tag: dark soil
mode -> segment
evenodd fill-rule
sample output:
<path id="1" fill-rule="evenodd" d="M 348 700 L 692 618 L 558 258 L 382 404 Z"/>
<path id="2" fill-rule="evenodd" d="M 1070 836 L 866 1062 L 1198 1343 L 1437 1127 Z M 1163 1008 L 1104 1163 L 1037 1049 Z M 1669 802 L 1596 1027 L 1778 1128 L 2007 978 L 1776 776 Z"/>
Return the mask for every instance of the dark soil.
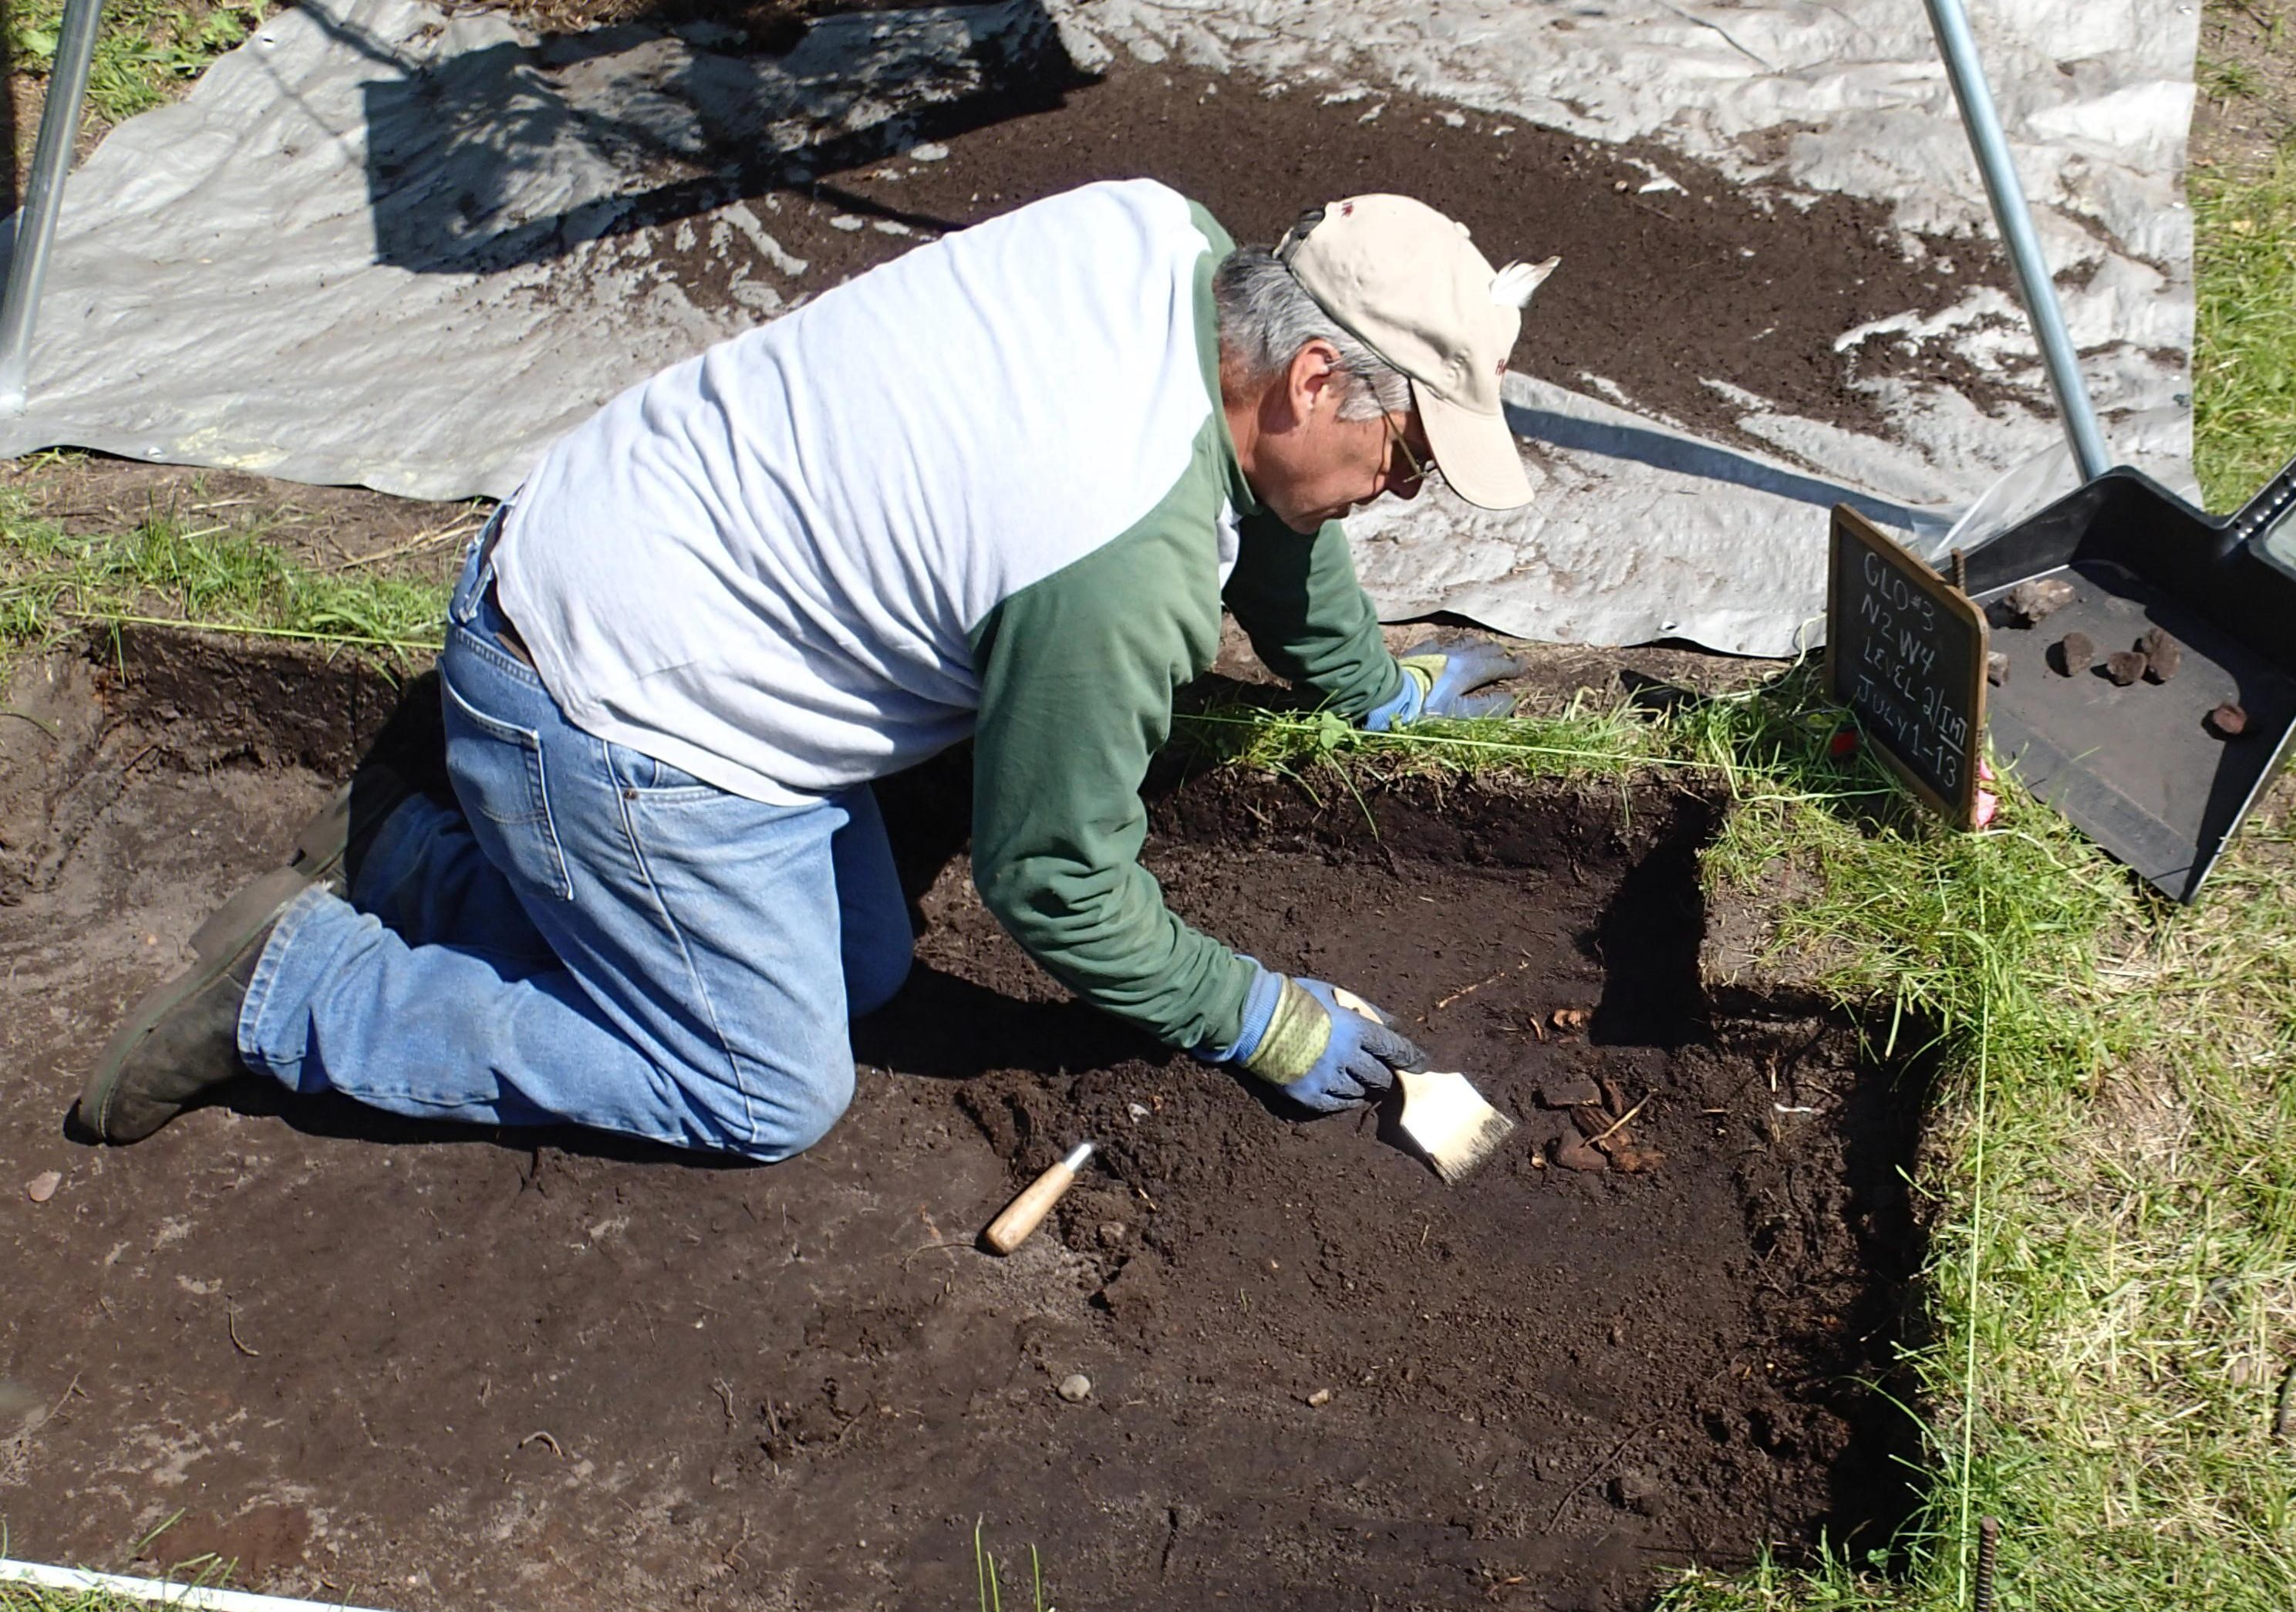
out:
<path id="1" fill-rule="evenodd" d="M 1906 259 L 1885 207 L 1831 195 L 1805 205 L 1738 186 L 1657 145 L 1600 145 L 1445 103 L 1394 92 L 1326 105 L 1316 86 L 1265 85 L 1247 76 L 1119 62 L 1095 82 L 1076 77 L 1062 60 L 1037 62 L 1006 91 L 932 116 L 947 157 L 923 163 L 874 151 L 801 154 L 805 177 L 775 167 L 742 169 L 734 185 L 763 208 L 776 238 L 814 267 L 791 291 L 830 284 L 933 235 L 1089 181 L 1157 177 L 1201 202 L 1244 243 L 1271 244 L 1306 207 L 1345 194 L 1385 190 L 1414 195 L 1463 220 L 1494 263 L 1560 254 L 1563 265 L 1535 299 L 1512 366 L 1578 389 L 1596 376 L 1617 385 L 1637 407 L 1712 434 L 1734 438 L 1742 410 L 1709 384 L 1718 382 L 1760 395 L 1783 410 L 1863 431 L 1888 429 L 1872 397 L 1853 384 L 1861 359 L 1835 353 L 1834 339 L 1863 322 L 1910 309 L 1939 311 L 2006 270 L 1984 248 L 1943 241 L 1919 263 Z M 731 295 L 709 281 L 727 269 L 703 257 L 682 288 L 700 304 Z M 1965 366 L 1929 375 L 1987 401 L 1997 390 Z M 1657 165 L 1684 188 L 1644 196 L 1638 158 Z M 1959 260 L 1956 275 L 1938 273 L 1939 252 Z"/>
<path id="2" fill-rule="evenodd" d="M 1915 1144 L 1920 1082 L 1867 1064 L 1850 1029 L 1797 1003 L 1710 1000 L 1700 986 L 1697 855 L 1717 809 L 1645 785 L 1582 792 L 1399 785 L 1367 793 L 1217 773 L 1160 795 L 1150 858 L 1179 911 L 1278 966 L 1341 980 L 1402 1016 L 1442 1065 L 1465 1068 L 1521 1128 L 1480 1175 L 1447 1188 L 1371 1115 L 1308 1122 L 1068 1000 L 996 931 L 953 864 L 962 756 L 889 791 L 926 921 L 915 983 L 856 1038 L 866 1063 L 853 1113 L 816 1152 L 778 1169 L 728 1168 L 579 1135 L 427 1130 L 256 1084 L 127 1151 L 78 1147 L 60 1129 L 68 1100 L 123 1003 L 164 971 L 205 909 L 268 860 L 384 718 L 390 691 L 348 668 L 152 634 L 20 675 L 1 730 L 0 1245 L 16 1297 L 0 1320 L 0 1511 L 12 1555 L 146 1570 L 211 1551 L 255 1587 L 388 1606 L 970 1606 L 975 1519 L 1009 1569 L 1032 1542 L 1063 1608 L 1633 1608 L 1682 1564 L 1742 1565 L 1763 1544 L 1879 1546 L 1905 1511 L 1901 1418 L 1862 1382 L 1886 1372 L 1919 1238 L 1899 1175 Z M 1038 1238 L 1002 1262 L 975 1250 L 974 1233 L 1029 1174 L 1086 1134 L 1103 1153 Z M 1053 1392 L 1076 1371 L 1094 1384 L 1081 1405 Z M 62 1187 L 36 1205 L 23 1185 L 53 1169 Z"/>

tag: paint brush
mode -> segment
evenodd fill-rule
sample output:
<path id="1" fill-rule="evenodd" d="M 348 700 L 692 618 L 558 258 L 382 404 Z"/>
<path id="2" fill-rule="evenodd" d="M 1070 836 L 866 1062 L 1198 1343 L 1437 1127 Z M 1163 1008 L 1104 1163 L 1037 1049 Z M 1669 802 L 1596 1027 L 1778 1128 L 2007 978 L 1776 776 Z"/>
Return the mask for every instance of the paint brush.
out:
<path id="1" fill-rule="evenodd" d="M 1402 1095 L 1398 1126 L 1447 1184 L 1457 1184 L 1480 1165 L 1515 1127 L 1513 1120 L 1487 1102 L 1461 1073 L 1397 1070 L 1397 1084 Z M 1381 1023 L 1388 1022 L 1376 1008 L 1345 988 L 1334 987 L 1333 995 L 1341 1004 Z"/>
<path id="2" fill-rule="evenodd" d="M 1486 1101 L 1461 1073 L 1398 1070 L 1396 1080 L 1403 1098 L 1397 1124 L 1447 1184 L 1457 1184 L 1485 1162 L 1515 1127 L 1514 1121 Z"/>

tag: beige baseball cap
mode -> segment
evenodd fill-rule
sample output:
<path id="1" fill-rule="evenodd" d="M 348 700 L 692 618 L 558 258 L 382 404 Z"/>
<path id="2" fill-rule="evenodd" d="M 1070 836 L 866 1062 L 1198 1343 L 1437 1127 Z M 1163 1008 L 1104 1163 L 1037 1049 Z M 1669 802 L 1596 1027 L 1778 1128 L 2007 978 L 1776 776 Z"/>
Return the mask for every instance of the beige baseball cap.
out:
<path id="1" fill-rule="evenodd" d="M 1434 456 L 1447 483 L 1470 503 L 1487 508 L 1511 508 L 1528 503 L 1532 492 L 1500 401 L 1500 382 L 1530 294 L 1560 262 L 1513 263 L 1496 272 L 1471 241 L 1465 226 L 1409 197 L 1371 193 L 1339 201 L 1303 216 L 1275 250 L 1300 284 L 1333 319 L 1407 378 Z"/>

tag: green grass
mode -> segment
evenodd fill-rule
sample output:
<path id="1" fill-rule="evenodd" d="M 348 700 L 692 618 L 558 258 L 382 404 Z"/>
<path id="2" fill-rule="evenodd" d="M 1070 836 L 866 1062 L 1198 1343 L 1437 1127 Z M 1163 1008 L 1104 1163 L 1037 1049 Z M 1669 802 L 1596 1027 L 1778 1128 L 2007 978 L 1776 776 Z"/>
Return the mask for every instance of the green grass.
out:
<path id="1" fill-rule="evenodd" d="M 2189 187 L 2195 224 L 2196 342 L 2194 358 L 2195 467 L 2209 508 L 2234 509 L 2296 452 L 2296 153 L 2284 152 L 2259 171 L 2194 170 Z"/>
<path id="2" fill-rule="evenodd" d="M 0 490 L 0 657 L 9 657 L 93 625 L 166 622 L 232 633 L 250 633 L 415 654 L 439 647 L 446 585 L 358 571 L 320 572 L 295 564 L 257 527 L 198 522 L 198 514 L 156 508 L 128 530 L 76 535 L 32 514 L 20 493 Z"/>
<path id="3" fill-rule="evenodd" d="M 1004 1589 L 996 1559 L 986 1542 L 983 1519 L 977 1519 L 972 1542 L 976 1569 L 980 1612 L 1004 1612 Z M 1029 1586 L 1031 1596 L 1025 1608 L 1016 1599 L 1013 1612 L 1052 1612 L 1046 1600 L 1041 1560 L 1034 1545 L 1029 1547 Z M 1014 1587 L 1017 1597 L 1020 1587 L 1017 1582 Z"/>
<path id="4" fill-rule="evenodd" d="M 264 4 L 166 4 L 164 0 L 106 0 L 91 70 L 87 104 L 103 122 L 116 123 L 168 101 L 219 55 L 236 46 L 268 8 Z M 4 22 L 10 59 L 18 70 L 44 78 L 53 62 L 63 0 L 20 0 L 7 8 Z"/>

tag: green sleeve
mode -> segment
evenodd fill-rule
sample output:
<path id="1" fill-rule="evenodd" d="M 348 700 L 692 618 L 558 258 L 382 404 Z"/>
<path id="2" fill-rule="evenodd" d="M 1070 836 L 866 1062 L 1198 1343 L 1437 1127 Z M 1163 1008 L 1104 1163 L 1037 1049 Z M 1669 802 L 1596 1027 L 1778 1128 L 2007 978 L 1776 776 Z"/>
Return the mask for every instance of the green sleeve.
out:
<path id="1" fill-rule="evenodd" d="M 1225 598 L 1262 662 L 1285 680 L 1317 690 L 1331 708 L 1349 720 L 1358 720 L 1396 695 L 1403 675 L 1382 637 L 1374 610 L 1357 580 L 1343 528 L 1336 522 L 1326 522 L 1311 537 L 1294 532 L 1272 515 L 1260 513 L 1241 522 L 1239 559 L 1225 590 Z"/>
<path id="2" fill-rule="evenodd" d="M 1087 1000 L 1182 1049 L 1229 1043 L 1237 1036 L 1253 967 L 1224 945 L 1183 924 L 1166 909 L 1158 882 L 1137 862 L 1147 824 L 1139 792 L 1151 757 L 1169 735 L 1173 692 L 1210 663 L 1218 645 L 1217 575 L 1201 521 L 1175 520 L 1162 505 L 1133 530 L 1003 601 L 972 636 L 980 699 L 976 733 L 973 867 L 975 882 L 989 910 L 1047 971 Z"/>

